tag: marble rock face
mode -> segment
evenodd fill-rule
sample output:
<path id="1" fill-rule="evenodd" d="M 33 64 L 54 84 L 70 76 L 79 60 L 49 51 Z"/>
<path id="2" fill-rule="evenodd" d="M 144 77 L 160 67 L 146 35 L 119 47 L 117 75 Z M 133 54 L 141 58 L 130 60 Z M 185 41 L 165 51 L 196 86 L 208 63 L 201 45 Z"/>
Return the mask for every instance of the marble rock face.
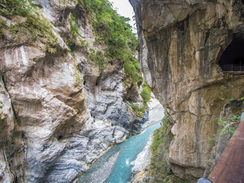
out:
<path id="1" fill-rule="evenodd" d="M 139 58 L 146 82 L 151 88 L 157 99 L 162 103 L 172 122 L 175 123 L 173 128 L 174 138 L 170 146 L 169 156 L 168 160 L 174 173 L 178 176 L 190 179 L 195 179 L 203 176 L 203 173 L 207 166 L 207 161 L 210 157 L 213 144 L 208 142 L 212 135 L 217 133 L 218 126 L 217 121 L 224 106 L 230 98 L 237 99 L 243 96 L 244 86 L 243 72 L 225 72 L 222 70 L 220 60 L 228 47 L 244 40 L 243 14 L 244 8 L 242 1 L 236 0 L 218 0 L 214 1 L 200 0 L 174 0 L 170 1 L 146 0 L 129 0 L 134 9 L 136 16 L 139 40 Z M 231 53 L 228 53 L 229 58 L 233 57 Z"/>
<path id="2" fill-rule="evenodd" d="M 71 182 L 78 176 L 87 171 L 89 165 L 111 146 L 122 142 L 132 134 L 130 130 L 135 123 L 134 133 L 140 131 L 139 124 L 143 122 L 148 118 L 138 119 L 123 101 L 129 95 L 134 98 L 135 102 L 142 102 L 138 85 L 132 91 L 126 90 L 123 83 L 124 77 L 123 63 L 117 63 L 110 65 L 101 73 L 98 66 L 88 59 L 87 49 L 83 46 L 72 47 L 72 55 L 65 42 L 71 38 L 70 17 L 71 13 L 75 16 L 80 38 L 87 42 L 87 47 L 102 50 L 101 46 L 93 45 L 95 38 L 88 20 L 88 13 L 81 4 L 75 4 L 73 0 L 62 1 L 56 0 L 39 0 L 38 7 L 42 9 L 41 13 L 51 24 L 56 41 L 55 46 L 56 52 L 50 52 L 46 44 L 48 40 L 37 39 L 33 42 L 29 39 L 30 35 L 21 36 L 15 35 L 9 30 L 10 26 L 20 22 L 24 22 L 26 18 L 18 16 L 12 18 L 0 16 L 4 36 L 0 43 L 0 153 L 0 182 L 43 182 Z"/>

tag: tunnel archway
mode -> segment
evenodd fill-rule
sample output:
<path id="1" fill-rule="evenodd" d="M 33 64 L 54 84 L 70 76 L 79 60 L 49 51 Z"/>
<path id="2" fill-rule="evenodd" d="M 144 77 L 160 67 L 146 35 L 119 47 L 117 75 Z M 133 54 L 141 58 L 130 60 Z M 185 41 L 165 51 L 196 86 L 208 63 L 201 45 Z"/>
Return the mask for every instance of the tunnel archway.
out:
<path id="1" fill-rule="evenodd" d="M 223 71 L 244 71 L 244 39 L 238 38 L 234 38 L 230 44 L 224 51 L 219 60 L 219 64 Z"/>

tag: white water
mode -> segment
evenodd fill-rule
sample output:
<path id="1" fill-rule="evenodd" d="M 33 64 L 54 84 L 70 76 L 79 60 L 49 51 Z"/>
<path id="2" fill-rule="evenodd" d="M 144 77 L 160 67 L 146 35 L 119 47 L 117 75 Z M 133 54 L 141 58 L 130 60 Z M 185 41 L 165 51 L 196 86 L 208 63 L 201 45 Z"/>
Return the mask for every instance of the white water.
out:
<path id="1" fill-rule="evenodd" d="M 160 123 L 159 122 L 145 129 L 144 132 L 136 136 L 131 137 L 124 142 L 111 148 L 111 149 L 96 161 L 90 168 L 87 173 L 80 178 L 78 182 L 81 183 L 103 183 L 101 182 L 109 183 L 126 183 L 130 181 L 131 167 L 130 163 L 135 160 L 137 156 L 145 146 L 150 136 L 154 130 L 160 127 Z M 114 162 L 110 161 L 114 158 Z M 107 171 L 110 169 L 112 172 Z M 115 157 L 117 155 L 118 153 L 118 157 Z M 117 162 L 116 159 L 117 158 Z"/>

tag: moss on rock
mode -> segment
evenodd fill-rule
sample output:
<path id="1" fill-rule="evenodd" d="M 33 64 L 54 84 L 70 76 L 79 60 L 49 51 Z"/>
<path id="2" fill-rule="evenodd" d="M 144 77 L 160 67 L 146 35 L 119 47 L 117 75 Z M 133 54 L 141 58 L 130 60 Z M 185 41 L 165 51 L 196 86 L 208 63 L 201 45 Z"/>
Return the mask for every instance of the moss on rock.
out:
<path id="1" fill-rule="evenodd" d="M 149 167 L 149 171 L 150 177 L 153 177 L 153 182 L 165 182 L 184 183 L 188 183 L 189 181 L 185 179 L 181 179 L 173 175 L 168 162 L 167 163 L 167 158 L 169 151 L 169 147 L 171 142 L 173 138 L 173 134 L 171 133 L 171 129 L 173 125 L 170 123 L 170 119 L 166 116 L 162 121 L 162 126 L 158 129 L 154 131 L 153 136 L 153 140 L 152 144 L 150 148 L 152 154 L 151 161 Z"/>
<path id="2" fill-rule="evenodd" d="M 0 5 L 4 7 L 0 9 L 0 14 L 3 18 L 0 22 L 0 36 L 2 39 L 5 35 L 3 30 L 8 31 L 11 35 L 11 42 L 15 42 L 15 44 L 19 44 L 32 43 L 38 41 L 42 42 L 46 46 L 48 53 L 55 53 L 58 45 L 57 39 L 53 31 L 52 26 L 48 20 L 34 7 L 33 1 L 21 0 L 3 0 Z M 9 27 L 6 23 L 5 17 L 12 22 Z"/>

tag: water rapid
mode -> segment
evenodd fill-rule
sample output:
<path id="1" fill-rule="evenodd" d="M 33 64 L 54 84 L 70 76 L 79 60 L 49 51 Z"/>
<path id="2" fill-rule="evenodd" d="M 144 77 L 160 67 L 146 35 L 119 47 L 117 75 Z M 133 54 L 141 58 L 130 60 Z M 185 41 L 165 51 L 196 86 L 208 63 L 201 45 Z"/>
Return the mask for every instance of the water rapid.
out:
<path id="1" fill-rule="evenodd" d="M 147 128 L 140 134 L 132 137 L 128 139 L 124 142 L 111 148 L 102 156 L 98 160 L 92 164 L 90 168 L 78 181 L 78 183 L 126 183 L 130 180 L 131 168 L 130 163 L 135 160 L 137 156 L 145 146 L 150 136 L 154 130 L 160 127 L 160 123 L 159 122 Z"/>

